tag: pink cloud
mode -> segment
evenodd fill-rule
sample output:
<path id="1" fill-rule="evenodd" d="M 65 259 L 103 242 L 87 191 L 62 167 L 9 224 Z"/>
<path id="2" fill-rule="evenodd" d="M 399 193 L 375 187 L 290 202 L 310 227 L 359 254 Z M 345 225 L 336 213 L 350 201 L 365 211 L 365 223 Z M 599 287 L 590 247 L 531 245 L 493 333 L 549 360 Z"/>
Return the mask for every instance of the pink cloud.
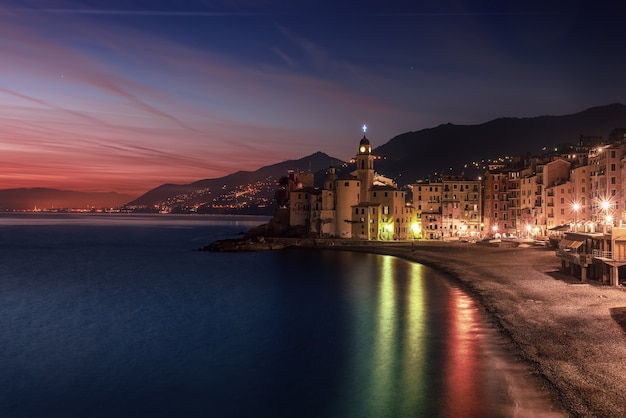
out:
<path id="1" fill-rule="evenodd" d="M 165 182 L 190 182 L 201 178 L 218 177 L 243 169 L 251 170 L 286 159 L 299 158 L 312 152 L 340 150 L 339 158 L 350 158 L 355 144 L 336 137 L 336 126 L 344 126 L 357 137 L 363 115 L 386 113 L 387 105 L 369 96 L 344 88 L 336 83 L 277 68 L 247 66 L 237 61 L 129 28 L 112 31 L 81 18 L 63 19 L 62 28 L 44 15 L 7 17 L 0 14 L 0 113 L 0 146 L 12 151 L 4 156 L 0 170 L 0 188 L 10 187 L 16 180 L 16 172 L 24 181 L 37 181 L 29 186 L 52 185 L 60 182 L 91 190 L 114 190 L 140 192 Z M 115 60 L 102 58 L 102 49 Z M 344 114 L 345 120 L 337 121 L 338 114 Z"/>

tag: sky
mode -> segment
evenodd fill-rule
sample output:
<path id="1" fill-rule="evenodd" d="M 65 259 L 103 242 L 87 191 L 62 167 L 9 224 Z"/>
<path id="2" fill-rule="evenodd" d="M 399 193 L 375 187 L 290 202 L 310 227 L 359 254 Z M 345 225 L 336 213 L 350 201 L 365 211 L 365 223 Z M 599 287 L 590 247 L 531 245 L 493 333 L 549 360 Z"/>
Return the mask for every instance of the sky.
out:
<path id="1" fill-rule="evenodd" d="M 364 123 L 374 148 L 405 132 L 431 128 L 443 123 L 480 124 L 496 118 L 570 114 L 599 105 L 626 103 L 626 34 L 619 10 L 602 2 L 552 1 L 457 1 L 419 2 L 381 1 L 161 0 L 0 0 L 0 188 L 45 187 L 82 191 L 114 191 L 139 195 L 163 183 L 187 183 L 206 178 L 217 178 L 241 170 L 252 170 L 289 159 L 298 159 L 318 151 L 346 161 L 355 155 Z"/>

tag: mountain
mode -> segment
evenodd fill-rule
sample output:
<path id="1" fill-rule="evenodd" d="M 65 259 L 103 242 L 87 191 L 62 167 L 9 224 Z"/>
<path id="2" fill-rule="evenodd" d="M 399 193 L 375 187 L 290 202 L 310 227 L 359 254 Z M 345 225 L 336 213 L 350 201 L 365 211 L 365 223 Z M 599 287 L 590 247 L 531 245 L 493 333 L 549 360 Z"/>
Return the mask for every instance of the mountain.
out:
<path id="1" fill-rule="evenodd" d="M 255 171 L 240 171 L 221 178 L 200 180 L 189 184 L 163 184 L 127 204 L 127 208 L 137 211 L 145 210 L 150 211 L 161 210 L 210 212 L 211 213 L 245 213 L 256 214 L 260 213 L 273 214 L 273 200 L 277 187 L 278 180 L 290 171 L 318 173 L 327 170 L 330 165 L 338 167 L 346 163 L 321 152 L 317 152 L 309 156 L 296 160 L 289 160 L 261 168 Z"/>
<path id="2" fill-rule="evenodd" d="M 575 114 L 560 116 L 543 116 L 527 118 L 501 118 L 477 125 L 460 125 L 448 124 L 398 135 L 372 151 L 380 158 L 375 161 L 375 168 L 378 173 L 394 179 L 401 186 L 426 178 L 436 173 L 476 175 L 485 173 L 483 168 L 470 167 L 472 162 L 508 156 L 538 155 L 551 150 L 558 144 L 577 144 L 582 137 L 607 137 L 613 130 L 626 127 L 626 105 L 612 104 L 605 106 L 595 107 Z M 217 179 L 207 179 L 184 185 L 165 184 L 150 191 L 128 204 L 130 210 L 148 210 L 199 211 L 231 213 L 273 213 L 272 205 L 277 181 L 291 170 L 316 173 L 316 186 L 321 184 L 324 173 L 331 164 L 337 167 L 338 171 L 351 172 L 355 167 L 319 152 L 298 160 L 284 161 L 252 172 L 242 171 Z M 355 153 L 360 138 L 354 137 Z"/>
<path id="3" fill-rule="evenodd" d="M 74 208 L 72 209 L 82 208 L 86 209 L 93 208 L 112 208 L 120 206 L 132 199 L 131 195 L 108 192 L 104 193 L 98 192 L 80 192 L 43 188 L 19 188 L 0 190 L 0 210 L 32 210 L 36 208 L 45 210 L 52 209 Z"/>
<path id="4" fill-rule="evenodd" d="M 626 128 L 626 106 L 621 104 L 612 104 L 607 106 L 595 107 L 575 114 L 560 116 L 543 116 L 527 118 L 500 118 L 478 125 L 462 125 L 446 124 L 433 128 L 401 134 L 393 138 L 383 145 L 374 149 L 373 153 L 383 158 L 376 161 L 376 171 L 396 180 L 400 185 L 409 184 L 435 173 L 461 174 L 465 164 L 470 164 L 474 161 L 505 156 L 540 155 L 544 147 L 550 148 L 563 143 L 576 144 L 581 137 L 606 137 L 616 128 Z"/>

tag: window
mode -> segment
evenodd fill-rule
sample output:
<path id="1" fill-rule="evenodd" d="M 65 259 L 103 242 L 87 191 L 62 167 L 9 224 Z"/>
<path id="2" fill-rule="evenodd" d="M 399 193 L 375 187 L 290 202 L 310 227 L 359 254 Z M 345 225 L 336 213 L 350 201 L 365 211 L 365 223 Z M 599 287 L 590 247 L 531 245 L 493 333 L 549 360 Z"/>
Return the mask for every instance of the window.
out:
<path id="1" fill-rule="evenodd" d="M 349 185 L 349 182 L 345 182 L 344 185 L 346 187 L 350 186 Z"/>
<path id="2" fill-rule="evenodd" d="M 358 214 L 358 208 L 355 209 L 355 214 L 359 215 Z"/>
<path id="3" fill-rule="evenodd" d="M 384 195 L 384 197 L 388 197 L 388 192 L 385 192 Z"/>
<path id="4" fill-rule="evenodd" d="M 616 177 L 611 177 L 611 184 L 615 185 L 616 183 Z"/>
<path id="5" fill-rule="evenodd" d="M 376 197 L 376 192 L 373 192 L 373 197 Z"/>
<path id="6" fill-rule="evenodd" d="M 610 167 L 610 171 L 616 171 L 616 164 L 614 163 L 612 163 Z"/>

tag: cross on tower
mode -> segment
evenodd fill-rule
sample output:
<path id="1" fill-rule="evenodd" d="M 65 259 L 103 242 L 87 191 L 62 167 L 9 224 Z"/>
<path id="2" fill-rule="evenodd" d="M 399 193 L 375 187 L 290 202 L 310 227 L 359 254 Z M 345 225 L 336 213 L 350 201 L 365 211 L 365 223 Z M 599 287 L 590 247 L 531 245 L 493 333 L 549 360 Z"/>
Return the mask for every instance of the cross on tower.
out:
<path id="1" fill-rule="evenodd" d="M 362 127 L 362 129 L 364 134 L 364 136 L 367 130 L 367 126 L 364 124 Z"/>

